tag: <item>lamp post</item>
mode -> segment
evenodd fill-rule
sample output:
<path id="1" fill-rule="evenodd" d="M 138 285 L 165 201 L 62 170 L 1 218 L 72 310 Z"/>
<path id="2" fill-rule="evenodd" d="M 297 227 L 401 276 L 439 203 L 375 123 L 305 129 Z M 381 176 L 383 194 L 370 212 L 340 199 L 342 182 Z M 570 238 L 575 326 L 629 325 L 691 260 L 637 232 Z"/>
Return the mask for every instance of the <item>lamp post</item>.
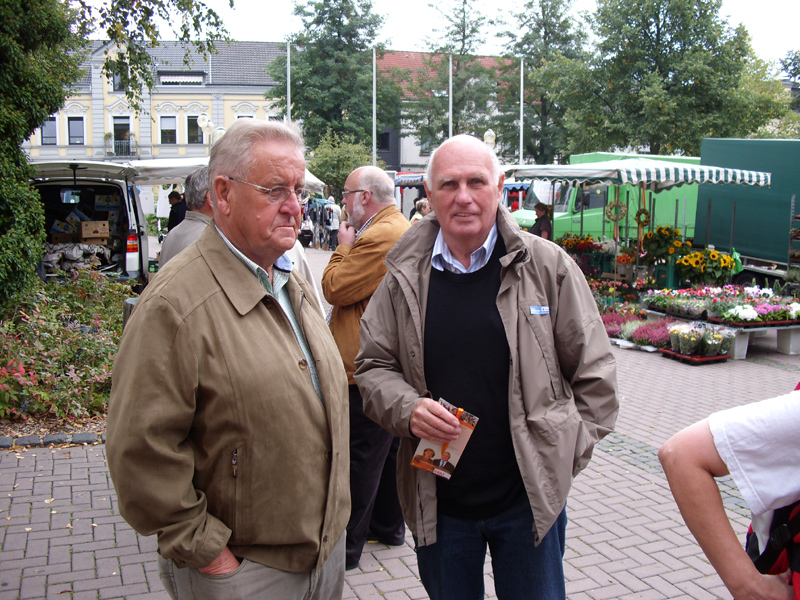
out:
<path id="1" fill-rule="evenodd" d="M 197 122 L 198 126 L 202 129 L 208 141 L 209 147 L 209 152 L 213 142 L 213 133 L 215 130 L 215 126 L 208 114 L 204 112 L 197 116 Z"/>
<path id="2" fill-rule="evenodd" d="M 488 129 L 484 134 L 483 139 L 486 145 L 493 149 L 494 149 L 496 142 L 496 134 L 492 129 Z"/>

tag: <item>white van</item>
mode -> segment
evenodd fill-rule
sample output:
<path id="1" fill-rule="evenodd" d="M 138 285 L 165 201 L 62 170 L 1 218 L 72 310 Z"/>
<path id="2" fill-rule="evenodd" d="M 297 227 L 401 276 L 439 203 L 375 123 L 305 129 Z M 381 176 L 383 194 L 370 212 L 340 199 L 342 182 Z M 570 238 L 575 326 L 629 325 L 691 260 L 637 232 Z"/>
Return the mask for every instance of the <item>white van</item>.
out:
<path id="1" fill-rule="evenodd" d="M 39 193 L 44 206 L 47 241 L 51 249 L 58 244 L 77 244 L 80 240 L 80 222 L 108 222 L 107 240 L 100 248 L 97 259 L 98 269 L 111 277 L 122 280 L 133 280 L 139 289 L 146 284 L 149 259 L 147 226 L 137 193 L 134 179 L 137 173 L 130 164 L 83 160 L 51 160 L 31 163 L 36 172 L 31 184 Z"/>

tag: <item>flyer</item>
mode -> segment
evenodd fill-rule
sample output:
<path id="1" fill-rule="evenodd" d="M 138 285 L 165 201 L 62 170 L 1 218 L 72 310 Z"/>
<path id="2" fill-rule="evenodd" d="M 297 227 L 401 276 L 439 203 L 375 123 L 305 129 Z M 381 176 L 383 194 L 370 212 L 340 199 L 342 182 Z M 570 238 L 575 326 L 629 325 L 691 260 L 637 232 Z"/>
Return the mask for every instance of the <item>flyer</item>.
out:
<path id="1" fill-rule="evenodd" d="M 444 444 L 425 439 L 421 439 L 411 463 L 413 467 L 429 472 L 449 480 L 478 422 L 479 418 L 455 406 L 440 398 L 438 402 L 460 420 L 461 432 L 458 438 L 450 443 Z"/>

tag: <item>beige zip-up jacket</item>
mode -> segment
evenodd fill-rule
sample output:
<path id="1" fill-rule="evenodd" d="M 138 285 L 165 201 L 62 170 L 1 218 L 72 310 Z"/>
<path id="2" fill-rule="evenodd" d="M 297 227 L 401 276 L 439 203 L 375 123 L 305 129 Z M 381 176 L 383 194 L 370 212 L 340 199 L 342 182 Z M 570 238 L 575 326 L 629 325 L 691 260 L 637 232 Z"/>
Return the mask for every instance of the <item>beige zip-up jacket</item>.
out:
<path id="1" fill-rule="evenodd" d="M 588 464 L 595 444 L 613 429 L 618 410 L 615 358 L 589 287 L 576 263 L 557 245 L 521 231 L 506 208 L 500 206 L 497 215 L 498 231 L 508 251 L 501 259 L 501 283 L 496 302 L 507 334 L 510 356 L 508 409 L 514 448 L 534 518 L 535 535 L 538 543 L 552 526 L 564 506 L 574 477 Z M 424 374 L 424 322 L 431 267 L 430 259 L 439 224 L 434 215 L 415 225 L 399 240 L 387 257 L 388 273 L 374 295 L 361 321 L 360 351 L 356 359 L 355 379 L 363 396 L 365 413 L 394 435 L 402 437 L 398 460 L 399 494 L 406 521 L 421 547 L 436 542 L 436 476 L 410 466 L 418 440 L 410 434 L 409 418 L 420 397 L 429 397 Z"/>
<path id="2" fill-rule="evenodd" d="M 286 285 L 293 307 L 317 365 L 324 401 L 320 400 L 309 375 L 308 365 L 283 308 L 265 291 L 252 272 L 228 248 L 214 226 L 207 227 L 196 243 L 171 260 L 145 289 L 125 329 L 114 367 L 107 433 L 107 457 L 122 516 L 142 535 L 157 534 L 160 555 L 183 567 L 205 567 L 228 545 L 236 556 L 286 571 L 309 571 L 322 565 L 343 534 L 349 518 L 349 440 L 347 379 L 337 349 L 309 283 L 293 273 Z"/>

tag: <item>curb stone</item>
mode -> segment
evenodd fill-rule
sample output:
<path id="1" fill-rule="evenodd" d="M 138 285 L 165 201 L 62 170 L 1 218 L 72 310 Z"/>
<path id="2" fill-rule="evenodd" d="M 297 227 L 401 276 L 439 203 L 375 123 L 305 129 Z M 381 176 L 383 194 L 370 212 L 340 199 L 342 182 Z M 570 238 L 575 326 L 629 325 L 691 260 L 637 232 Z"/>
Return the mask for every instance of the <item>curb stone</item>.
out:
<path id="1" fill-rule="evenodd" d="M 39 447 L 55 445 L 78 444 L 95 444 L 99 442 L 105 442 L 105 432 L 99 435 L 92 432 L 80 432 L 71 435 L 63 433 L 51 434 L 42 437 L 34 435 L 21 436 L 16 439 L 10 436 L 0 436 L 0 449 L 11 449 L 17 447 Z"/>

